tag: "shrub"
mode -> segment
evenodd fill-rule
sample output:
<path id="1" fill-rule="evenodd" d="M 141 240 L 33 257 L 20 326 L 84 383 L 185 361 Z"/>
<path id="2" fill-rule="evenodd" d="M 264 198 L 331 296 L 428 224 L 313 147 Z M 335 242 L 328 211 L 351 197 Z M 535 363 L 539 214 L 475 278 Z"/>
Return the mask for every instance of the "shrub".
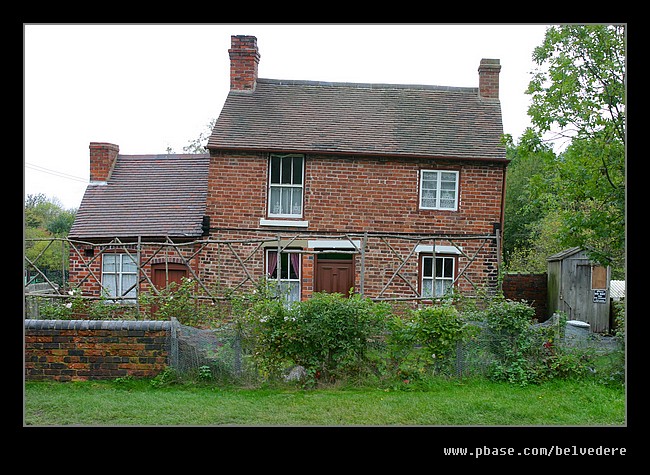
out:
<path id="1" fill-rule="evenodd" d="M 368 361 L 368 354 L 374 337 L 383 333 L 388 307 L 382 304 L 377 304 L 354 293 L 348 298 L 336 293 L 315 293 L 309 300 L 288 305 L 280 298 L 258 300 L 246 311 L 242 326 L 249 345 L 255 348 L 253 355 L 266 377 L 278 378 L 284 369 L 294 364 L 305 367 L 308 382 L 313 383 L 317 381 L 332 382 Z"/>
<path id="2" fill-rule="evenodd" d="M 530 357 L 539 342 L 532 324 L 534 317 L 534 308 L 525 303 L 507 300 L 494 300 L 485 311 L 485 319 L 490 337 L 490 350 L 496 358 L 490 368 L 489 375 L 491 379 L 524 385 L 537 380 L 537 372 Z"/>
<path id="3" fill-rule="evenodd" d="M 475 327 L 465 322 L 455 307 L 447 303 L 435 306 L 429 306 L 408 312 L 407 318 L 394 317 L 391 321 L 390 334 L 388 338 L 388 346 L 391 359 L 399 377 L 410 380 L 417 379 L 426 374 L 438 374 L 449 369 L 459 343 L 463 342 L 475 334 Z"/>

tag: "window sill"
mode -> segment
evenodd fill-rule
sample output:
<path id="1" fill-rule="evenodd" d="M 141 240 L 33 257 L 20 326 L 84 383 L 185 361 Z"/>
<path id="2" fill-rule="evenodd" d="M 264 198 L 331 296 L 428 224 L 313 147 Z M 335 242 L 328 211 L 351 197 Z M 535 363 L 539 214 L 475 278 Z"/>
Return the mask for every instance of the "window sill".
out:
<path id="1" fill-rule="evenodd" d="M 292 227 L 307 228 L 309 223 L 308 221 L 290 220 L 267 219 L 261 218 L 259 225 L 262 226 L 271 226 Z"/>

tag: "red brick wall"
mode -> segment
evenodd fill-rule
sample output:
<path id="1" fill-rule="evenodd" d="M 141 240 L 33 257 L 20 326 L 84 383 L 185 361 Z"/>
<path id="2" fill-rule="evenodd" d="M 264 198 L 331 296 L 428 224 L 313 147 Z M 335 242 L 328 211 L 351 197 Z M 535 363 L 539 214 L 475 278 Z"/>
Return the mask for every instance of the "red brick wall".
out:
<path id="1" fill-rule="evenodd" d="M 396 160 L 377 158 L 354 158 L 307 155 L 305 168 L 304 220 L 310 221 L 308 231 L 335 232 L 363 232 L 468 233 L 493 233 L 492 224 L 501 220 L 501 203 L 504 169 L 503 165 L 478 162 L 460 164 L 456 161 L 438 161 L 406 159 Z M 211 227 L 246 229 L 259 228 L 259 218 L 267 218 L 268 154 L 215 154 L 211 159 L 207 211 L 211 218 Z M 423 170 L 453 170 L 459 172 L 459 206 L 457 211 L 419 209 L 419 172 Z"/>
<path id="2" fill-rule="evenodd" d="M 538 274 L 507 274 L 503 275 L 502 290 L 505 298 L 518 301 L 524 300 L 534 307 L 535 311 L 535 316 L 540 323 L 548 319 L 547 302 L 547 273 L 540 273 Z"/>
<path id="3" fill-rule="evenodd" d="M 110 175 L 119 152 L 119 147 L 116 145 L 108 143 L 96 142 L 91 142 L 89 146 L 90 150 L 90 181 L 107 181 Z"/>
<path id="4" fill-rule="evenodd" d="M 307 155 L 305 165 L 304 210 L 302 220 L 309 222 L 308 228 L 271 228 L 260 226 L 260 219 L 267 219 L 268 153 L 213 153 L 209 175 L 207 213 L 211 216 L 212 239 L 274 239 L 280 231 L 286 239 L 296 232 L 306 236 L 310 233 L 334 234 L 339 233 L 398 233 L 494 235 L 493 224 L 501 221 L 501 201 L 504 169 L 502 165 L 481 162 L 435 161 L 412 159 L 363 158 L 323 155 Z M 457 271 L 467 268 L 457 284 L 461 290 L 472 292 L 477 287 L 496 286 L 498 251 L 493 240 L 486 243 L 480 240 L 458 240 L 454 243 L 461 247 L 466 255 L 459 257 Z M 419 209 L 419 172 L 423 168 L 459 171 L 459 205 L 457 211 Z M 372 297 L 377 296 L 401 262 L 389 245 L 376 238 L 371 238 L 366 256 L 365 292 Z M 230 249 L 222 248 L 219 256 L 202 257 L 201 274 L 207 280 L 234 285 L 248 278 Z M 264 275 L 264 252 L 255 252 L 256 244 L 234 246 L 251 272 L 260 278 Z M 302 297 L 307 298 L 313 290 L 314 256 L 302 255 Z M 399 273 L 417 287 L 419 280 L 419 262 L 415 253 Z M 397 277 L 382 296 L 396 296 L 413 294 L 402 277 Z M 404 259 L 414 247 L 415 242 L 396 239 L 390 244 Z M 359 289 L 361 267 L 360 256 L 355 256 L 356 285 Z M 453 245 L 449 240 L 439 240 L 436 245 Z M 242 182 L 246 189 L 242 194 Z"/>
<path id="5" fill-rule="evenodd" d="M 501 67 L 500 64 L 500 60 L 496 59 L 482 59 L 478 70 L 479 72 L 479 93 L 482 98 L 499 98 L 499 75 Z"/>
<path id="6" fill-rule="evenodd" d="M 258 65 L 260 58 L 257 46 L 257 41 L 255 37 L 242 35 L 234 36 L 231 36 L 231 49 L 228 50 L 231 62 L 230 75 L 230 84 L 231 90 L 254 90 L 258 74 Z"/>
<path id="7" fill-rule="evenodd" d="M 102 321 L 76 320 L 25 320 L 25 378 L 29 380 L 52 380 L 65 381 L 107 379 L 129 376 L 140 378 L 154 377 L 168 365 L 169 353 L 168 347 L 171 321 Z"/>

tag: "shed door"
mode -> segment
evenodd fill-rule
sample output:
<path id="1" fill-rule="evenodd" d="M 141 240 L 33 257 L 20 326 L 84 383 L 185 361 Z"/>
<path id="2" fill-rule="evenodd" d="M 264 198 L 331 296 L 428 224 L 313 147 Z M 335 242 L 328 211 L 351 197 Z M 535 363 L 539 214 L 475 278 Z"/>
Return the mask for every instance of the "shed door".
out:
<path id="1" fill-rule="evenodd" d="M 315 291 L 318 292 L 340 293 L 347 297 L 354 286 L 354 262 L 351 257 L 342 258 L 332 258 L 335 257 L 341 257 L 341 255 L 334 255 L 322 254 L 317 257 L 316 268 Z"/>
<path id="2" fill-rule="evenodd" d="M 575 268 L 575 280 L 567 283 L 568 289 L 568 295 L 567 302 L 571 307 L 569 314 L 571 319 L 583 321 L 591 323 L 590 312 L 593 306 L 592 301 L 592 292 L 590 288 L 591 276 L 591 266 L 587 263 L 578 263 Z"/>

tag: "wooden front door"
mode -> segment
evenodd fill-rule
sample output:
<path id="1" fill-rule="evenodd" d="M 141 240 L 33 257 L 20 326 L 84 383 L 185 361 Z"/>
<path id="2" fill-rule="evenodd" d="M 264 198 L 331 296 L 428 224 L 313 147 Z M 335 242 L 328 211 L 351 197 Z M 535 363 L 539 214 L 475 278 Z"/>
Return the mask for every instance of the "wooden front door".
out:
<path id="1" fill-rule="evenodd" d="M 177 263 L 158 263 L 152 265 L 152 282 L 157 290 L 164 290 L 172 283 L 176 283 L 175 290 L 181 285 L 183 277 L 188 277 L 189 272 L 186 265 Z M 158 312 L 159 308 L 158 304 L 153 304 L 150 311 L 153 315 Z"/>
<path id="2" fill-rule="evenodd" d="M 347 297 L 350 295 L 350 291 L 354 286 L 354 261 L 350 259 L 336 259 L 318 258 L 316 262 L 315 291 L 318 292 L 340 293 Z"/>
<path id="3" fill-rule="evenodd" d="M 188 268 L 184 264 L 172 263 L 161 263 L 152 265 L 152 282 L 158 290 L 164 290 L 170 283 L 175 282 L 177 285 L 177 289 L 180 286 L 182 277 L 188 277 Z"/>

